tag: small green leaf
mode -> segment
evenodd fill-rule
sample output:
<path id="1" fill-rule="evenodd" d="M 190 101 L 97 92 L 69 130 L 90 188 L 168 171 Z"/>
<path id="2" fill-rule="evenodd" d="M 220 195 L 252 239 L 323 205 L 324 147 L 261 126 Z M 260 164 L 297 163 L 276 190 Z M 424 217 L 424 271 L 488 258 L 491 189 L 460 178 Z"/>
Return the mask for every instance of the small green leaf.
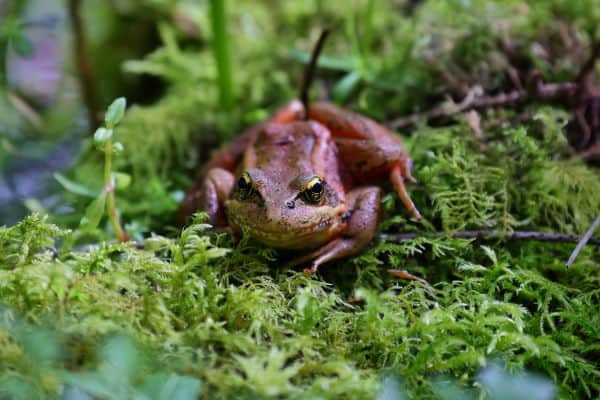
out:
<path id="1" fill-rule="evenodd" d="M 23 204 L 31 213 L 47 214 L 47 211 L 43 204 L 37 199 L 35 198 L 26 198 L 23 200 Z"/>
<path id="2" fill-rule="evenodd" d="M 349 56 L 339 56 L 333 57 L 324 55 L 320 55 L 317 61 L 317 66 L 321 69 L 328 69 L 338 71 L 351 71 L 355 66 L 355 61 L 353 57 Z M 290 59 L 306 64 L 310 63 L 311 53 L 297 49 L 291 49 L 288 54 Z"/>
<path id="3" fill-rule="evenodd" d="M 30 39 L 21 32 L 17 32 L 11 39 L 11 44 L 15 51 L 21 56 L 26 58 L 32 55 L 33 51 L 33 45 Z"/>
<path id="4" fill-rule="evenodd" d="M 91 395 L 99 397 L 112 399 L 117 398 L 118 394 L 113 388 L 114 382 L 109 381 L 106 376 L 98 372 L 63 372 L 58 375 L 64 383 L 71 386 L 79 389 Z"/>
<path id="5" fill-rule="evenodd" d="M 377 396 L 377 400 L 402 400 L 406 399 L 406 396 L 402 382 L 398 378 L 391 376 L 386 376 L 382 379 Z"/>
<path id="6" fill-rule="evenodd" d="M 434 392 L 440 400 L 473 400 L 477 398 L 473 389 L 462 387 L 455 381 L 451 378 L 443 376 L 439 376 L 434 378 L 432 384 L 432 388 Z"/>
<path id="7" fill-rule="evenodd" d="M 362 80 L 360 75 L 355 72 L 350 72 L 343 77 L 335 86 L 333 92 L 333 98 L 337 103 L 341 103 L 345 102 Z"/>
<path id="8" fill-rule="evenodd" d="M 498 263 L 498 260 L 495 251 L 491 248 L 487 246 L 483 245 L 480 246 L 485 253 L 488 258 L 493 262 L 493 263 L 495 267 Z"/>
<path id="9" fill-rule="evenodd" d="M 197 399 L 199 395 L 201 386 L 201 381 L 196 378 L 172 374 L 158 373 L 150 376 L 145 379 L 141 386 L 140 391 L 150 399 L 155 400 L 190 400 Z"/>
<path id="10" fill-rule="evenodd" d="M 478 379 L 488 393 L 490 399 L 539 400 L 550 400 L 556 398 L 556 388 L 553 382 L 547 378 L 533 373 L 518 373 L 512 374 L 507 372 L 500 366 L 496 364 L 492 364 L 484 369 L 479 374 Z"/>
<path id="11" fill-rule="evenodd" d="M 107 129 L 103 127 L 100 127 L 95 131 L 94 136 L 94 143 L 99 147 L 103 145 L 109 140 L 112 138 L 113 133 L 112 129 Z"/>
<path id="12" fill-rule="evenodd" d="M 86 209 L 84 217 L 81 219 L 80 224 L 81 229 L 86 230 L 91 230 L 96 228 L 99 224 L 104 212 L 105 203 L 106 199 L 106 192 L 102 191 L 99 196 L 90 203 Z"/>
<path id="13" fill-rule="evenodd" d="M 94 398 L 89 394 L 82 389 L 76 386 L 66 384 L 62 394 L 61 400 L 94 400 Z"/>
<path id="14" fill-rule="evenodd" d="M 36 365 L 43 365 L 47 366 L 56 361 L 61 357 L 61 350 L 58 336 L 55 332 L 39 327 L 34 327 L 29 329 L 23 329 L 19 334 L 19 339 L 22 344 L 24 349 L 31 360 L 35 361 Z"/>
<path id="15" fill-rule="evenodd" d="M 103 362 L 110 367 L 105 374 L 110 381 L 116 382 L 120 381 L 129 382 L 136 371 L 136 367 L 142 362 L 142 355 L 134 342 L 131 338 L 121 335 L 117 335 L 110 338 L 102 348 L 99 355 Z"/>
<path id="16" fill-rule="evenodd" d="M 54 173 L 53 176 L 60 184 L 63 188 L 69 192 L 83 196 L 89 197 L 93 198 L 97 196 L 97 193 L 90 189 L 86 187 L 67 178 L 63 175 L 59 173 Z"/>
<path id="17" fill-rule="evenodd" d="M 269 117 L 269 113 L 266 109 L 258 108 L 260 109 L 255 109 L 245 114 L 243 117 L 244 122 L 248 124 L 254 124 L 264 120 L 268 118 Z"/>
<path id="18" fill-rule="evenodd" d="M 131 177 L 129 174 L 117 172 L 114 172 L 112 175 L 117 189 L 123 189 L 128 188 L 131 182 Z"/>
<path id="19" fill-rule="evenodd" d="M 124 147 L 122 143 L 120 142 L 115 142 L 112 149 L 114 154 L 118 154 L 117 155 L 123 152 L 124 151 Z"/>
<path id="20" fill-rule="evenodd" d="M 105 116 L 105 122 L 108 127 L 111 128 L 117 125 L 122 119 L 124 115 L 126 106 L 126 100 L 123 96 L 115 100 L 109 107 Z"/>

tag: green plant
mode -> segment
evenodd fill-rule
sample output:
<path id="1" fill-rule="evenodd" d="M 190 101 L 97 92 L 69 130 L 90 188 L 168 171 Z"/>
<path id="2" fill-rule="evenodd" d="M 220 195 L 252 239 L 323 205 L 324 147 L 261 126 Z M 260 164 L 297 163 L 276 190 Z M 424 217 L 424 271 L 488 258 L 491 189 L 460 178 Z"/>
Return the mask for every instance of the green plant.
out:
<path id="1" fill-rule="evenodd" d="M 232 77 L 233 72 L 230 51 L 230 42 L 228 28 L 228 21 L 226 7 L 227 0 L 210 0 L 210 18 L 213 42 L 212 46 L 217 67 L 217 80 L 219 91 L 220 106 L 226 110 L 230 110 L 233 105 L 234 95 L 234 83 Z"/>
<path id="2" fill-rule="evenodd" d="M 26 57 L 30 55 L 33 50 L 33 46 L 25 31 L 26 23 L 25 25 L 21 17 L 27 5 L 27 0 L 17 0 L 7 2 L 8 11 L 6 15 L 0 15 L 0 89 L 4 89 L 6 76 L 5 75 L 5 61 L 8 49 L 12 49 L 21 56 Z"/>
<path id="3" fill-rule="evenodd" d="M 50 328 L 34 326 L 7 308 L 0 308 L 0 338 L 3 331 L 9 334 L 6 341 L 11 346 L 17 346 L 23 350 L 23 363 L 17 367 L 23 375 L 0 374 L 0 394 L 3 398 L 18 399 L 46 398 L 41 387 L 37 385 L 31 385 L 31 378 L 41 380 L 62 394 L 62 399 L 85 399 L 98 398 L 110 400 L 130 399 L 149 400 L 189 400 L 198 399 L 202 381 L 196 378 L 161 371 L 154 354 L 143 349 L 130 338 L 122 335 L 112 335 L 98 343 L 88 344 L 96 350 L 94 369 L 78 372 L 69 371 L 68 366 L 70 362 L 76 355 L 72 350 L 85 345 L 80 339 Z"/>
<path id="4" fill-rule="evenodd" d="M 129 240 L 124 230 L 121 226 L 115 202 L 115 191 L 117 187 L 123 188 L 129 185 L 130 177 L 125 174 L 117 174 L 112 171 L 112 158 L 123 151 L 123 145 L 119 142 L 113 142 L 114 129 L 120 122 L 125 114 L 126 102 L 125 98 L 117 98 L 109 107 L 104 118 L 105 126 L 98 128 L 94 134 L 94 144 L 104 152 L 104 166 L 103 181 L 104 185 L 101 192 L 87 208 L 84 216 L 81 221 L 81 228 L 87 230 L 95 229 L 98 225 L 106 209 L 110 221 L 112 225 L 113 231 L 119 241 L 124 242 Z"/>

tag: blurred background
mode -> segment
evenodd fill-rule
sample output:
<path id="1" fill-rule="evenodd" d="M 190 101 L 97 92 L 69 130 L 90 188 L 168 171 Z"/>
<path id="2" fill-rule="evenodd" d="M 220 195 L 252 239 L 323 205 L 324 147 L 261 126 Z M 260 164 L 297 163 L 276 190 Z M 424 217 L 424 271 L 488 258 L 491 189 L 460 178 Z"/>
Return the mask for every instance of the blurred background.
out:
<path id="1" fill-rule="evenodd" d="M 44 211 L 66 225 L 76 225 L 86 204 L 101 189 L 101 159 L 89 141 L 107 106 L 117 97 L 127 97 L 129 110 L 117 134 L 126 151 L 116 161 L 116 169 L 127 176 L 128 187 L 121 189 L 119 206 L 135 235 L 164 227 L 199 165 L 215 146 L 265 116 L 283 102 L 297 96 L 303 69 L 321 29 L 327 25 L 333 32 L 319 63 L 319 78 L 312 89 L 315 97 L 325 98 L 384 121 L 428 109 L 449 100 L 457 104 L 472 93 L 493 95 L 524 88 L 534 69 L 548 82 L 568 82 L 578 77 L 597 31 L 600 10 L 595 1 L 537 0 L 475 0 L 421 1 L 417 0 L 295 1 L 108 0 L 0 0 L 0 224 L 13 224 L 32 211 Z M 585 151 L 597 142 L 593 138 L 584 144 L 573 141 L 575 151 Z M 397 127 L 405 134 L 412 132 L 409 125 Z M 569 111 L 573 105 L 565 101 L 560 106 Z"/>

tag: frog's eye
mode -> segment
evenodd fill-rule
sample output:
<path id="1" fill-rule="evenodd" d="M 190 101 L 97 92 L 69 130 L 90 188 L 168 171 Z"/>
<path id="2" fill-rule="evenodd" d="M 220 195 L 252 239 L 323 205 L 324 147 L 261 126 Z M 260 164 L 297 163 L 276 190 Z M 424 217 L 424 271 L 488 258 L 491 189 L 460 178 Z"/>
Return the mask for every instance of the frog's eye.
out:
<path id="1" fill-rule="evenodd" d="M 310 203 L 316 204 L 320 202 L 323 195 L 324 191 L 325 184 L 321 178 L 317 176 L 313 176 L 306 184 L 301 194 L 304 200 Z"/>
<path id="2" fill-rule="evenodd" d="M 247 197 L 252 194 L 254 190 L 251 177 L 248 173 L 249 172 L 244 172 L 240 177 L 238 180 L 237 184 L 237 188 L 240 194 L 243 198 Z"/>

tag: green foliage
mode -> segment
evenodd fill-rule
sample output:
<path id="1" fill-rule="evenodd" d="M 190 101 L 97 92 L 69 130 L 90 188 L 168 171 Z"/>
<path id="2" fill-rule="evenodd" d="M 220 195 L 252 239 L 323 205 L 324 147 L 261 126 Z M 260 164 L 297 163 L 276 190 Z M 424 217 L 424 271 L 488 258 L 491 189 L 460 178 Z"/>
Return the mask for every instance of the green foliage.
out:
<path id="1" fill-rule="evenodd" d="M 9 335 L 4 337 L 11 350 L 16 350 L 18 345 L 23 351 L 21 365 L 13 365 L 20 374 L 6 374 L 0 377 L 0 393 L 6 398 L 17 399 L 48 398 L 46 389 L 50 388 L 57 392 L 62 392 L 62 398 L 68 399 L 75 398 L 88 398 L 117 399 L 132 398 L 148 400 L 197 399 L 202 382 L 196 378 L 177 375 L 173 373 L 152 373 L 156 363 L 148 353 L 142 353 L 139 347 L 129 338 L 117 335 L 108 338 L 97 350 L 97 367 L 96 371 L 70 372 L 60 365 L 74 362 L 65 357 L 77 357 L 66 349 L 66 341 L 72 346 L 77 338 L 61 337 L 55 332 L 46 328 L 35 327 L 17 317 L 8 309 L 0 309 L 0 328 Z M 7 357 L 4 367 L 11 367 L 13 359 Z M 39 384 L 30 385 L 38 380 Z"/>
<path id="2" fill-rule="evenodd" d="M 80 390 L 119 397 L 118 390 L 143 390 L 145 379 L 159 379 L 149 371 L 136 369 L 137 377 L 120 383 L 106 377 L 101 366 L 96 373 L 72 372 L 66 375 L 51 371 L 77 358 L 76 370 L 88 371 L 106 356 L 94 352 L 99 340 L 115 330 L 124 331 L 158 353 L 162 367 L 155 374 L 176 387 L 181 384 L 169 372 L 202 378 L 204 391 L 214 397 L 228 397 L 240 392 L 246 397 L 334 398 L 342 394 L 370 398 L 378 389 L 379 371 L 386 370 L 402 376 L 404 391 L 433 399 L 438 386 L 432 375 L 453 377 L 459 386 L 468 385 L 491 360 L 501 358 L 511 370 L 535 369 L 552 378 L 563 396 L 590 396 L 598 391 L 599 368 L 592 354 L 599 334 L 593 319 L 599 298 L 599 273 L 583 259 L 568 273 L 562 269 L 562 262 L 534 245 L 496 251 L 464 241 L 447 243 L 443 259 L 460 279 L 439 281 L 435 286 L 417 281 L 407 284 L 385 280 L 385 290 L 357 289 L 351 296 L 363 300 L 363 305 L 351 305 L 339 282 L 366 282 L 360 276 L 344 274 L 344 266 L 330 267 L 334 286 L 296 272 L 272 270 L 265 265 L 274 256 L 246 243 L 229 250 L 225 237 L 210 235 L 199 219 L 174 239 L 155 236 L 147 240 L 146 249 L 136 249 L 127 244 L 104 244 L 81 251 L 42 251 L 53 247 L 54 237 L 68 235 L 33 214 L 21 224 L 1 231 L 3 253 L 28 238 L 34 252 L 15 264 L 2 262 L 0 299 L 37 322 L 53 314 L 52 326 L 62 335 L 78 355 L 62 356 L 40 338 L 27 343 L 42 343 L 42 358 L 56 367 L 40 369 L 51 377 L 41 378 L 23 364 L 31 351 L 25 341 L 13 342 L 0 348 L 3 369 L 20 382 L 33 380 L 36 393 L 56 393 L 64 388 L 60 382 L 77 383 Z M 414 248 L 412 243 L 378 245 L 354 261 L 359 263 L 397 253 L 395 264 L 424 253 L 426 246 L 441 245 L 432 240 Z M 565 275 L 559 284 L 544 277 L 544 271 Z M 4 326 L 5 334 L 22 337 Z M 554 246 L 554 250 L 566 255 L 563 246 Z M 430 280 L 442 273 L 433 269 Z M 117 352 L 128 359 L 126 350 Z M 131 361 L 126 365 L 146 363 Z"/>
<path id="3" fill-rule="evenodd" d="M 126 99 L 122 97 L 115 99 L 108 108 L 104 118 L 105 124 L 110 130 L 120 123 L 123 118 L 125 113 L 126 103 Z"/>
<path id="4" fill-rule="evenodd" d="M 516 374 L 506 373 L 498 364 L 492 364 L 479 372 L 477 384 L 486 392 L 486 398 L 497 400 L 524 400 L 528 399 L 547 400 L 555 398 L 556 393 L 553 386 L 548 380 L 537 375 L 524 373 Z M 475 390 L 461 387 L 447 377 L 440 376 L 433 381 L 433 391 L 437 399 L 444 400 L 454 400 L 477 399 L 477 394 Z M 402 400 L 407 398 L 402 381 L 391 375 L 387 375 L 383 380 L 377 398 L 379 400 Z"/>
<path id="5" fill-rule="evenodd" d="M 120 188 L 127 187 L 131 180 L 128 174 L 113 172 L 112 168 L 113 162 L 113 156 L 123 152 L 123 145 L 119 142 L 113 142 L 113 135 L 114 129 L 121 121 L 125 114 L 126 102 L 125 98 L 121 97 L 113 101 L 108 108 L 104 118 L 105 122 L 105 127 L 99 127 L 93 135 L 93 141 L 98 149 L 104 152 L 103 179 L 103 187 L 101 191 L 91 203 L 87 206 L 83 217 L 80 222 L 80 229 L 83 231 L 92 231 L 97 228 L 104 214 L 106 205 L 106 213 L 112 225 L 114 235 L 121 241 L 125 241 L 127 237 L 122 228 L 120 222 L 117 212 L 115 202 L 115 189 Z M 78 187 L 82 186 L 76 183 L 71 183 L 68 179 L 59 177 L 58 180 L 62 185 L 78 194 L 82 192 Z"/>
<path id="6" fill-rule="evenodd" d="M 227 110 L 231 110 L 233 103 L 233 95 L 234 89 L 233 85 L 230 43 L 230 36 L 228 32 L 228 20 L 227 15 L 226 0 L 214 0 L 210 2 L 210 17 L 213 43 L 212 47 L 215 54 L 215 59 L 217 66 L 217 79 L 219 90 L 219 100 L 221 107 Z"/>

